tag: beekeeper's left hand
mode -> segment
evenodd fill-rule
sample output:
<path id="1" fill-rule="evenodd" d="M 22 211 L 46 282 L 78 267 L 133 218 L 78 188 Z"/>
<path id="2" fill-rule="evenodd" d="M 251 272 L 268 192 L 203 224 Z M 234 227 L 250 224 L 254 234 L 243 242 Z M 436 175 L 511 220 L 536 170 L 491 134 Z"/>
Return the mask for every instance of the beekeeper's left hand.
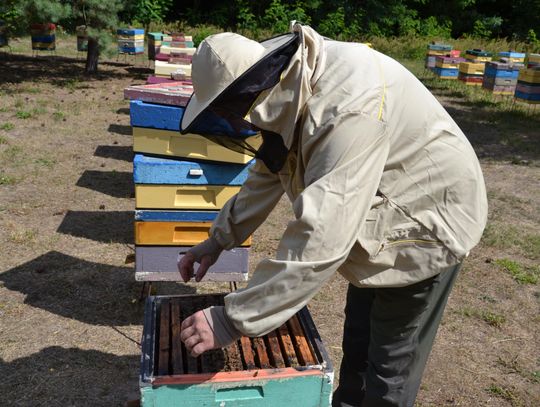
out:
<path id="1" fill-rule="evenodd" d="M 213 331 L 205 316 L 203 311 L 199 311 L 184 320 L 181 325 L 181 331 L 180 338 L 185 345 L 189 353 L 192 357 L 196 357 L 200 355 L 204 352 L 218 347 L 216 341 Z"/>

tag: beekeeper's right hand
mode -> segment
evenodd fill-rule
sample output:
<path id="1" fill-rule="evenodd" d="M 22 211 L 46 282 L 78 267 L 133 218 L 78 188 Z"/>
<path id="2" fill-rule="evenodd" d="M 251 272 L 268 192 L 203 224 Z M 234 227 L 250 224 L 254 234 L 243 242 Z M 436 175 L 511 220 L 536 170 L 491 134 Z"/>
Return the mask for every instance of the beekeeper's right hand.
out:
<path id="1" fill-rule="evenodd" d="M 193 247 L 183 255 L 179 254 L 177 265 L 181 276 L 184 282 L 188 282 L 194 275 L 194 263 L 196 262 L 200 264 L 195 277 L 195 281 L 198 282 L 203 278 L 210 266 L 212 266 L 217 260 L 223 249 L 219 244 L 215 238 L 211 237 L 210 238 Z"/>

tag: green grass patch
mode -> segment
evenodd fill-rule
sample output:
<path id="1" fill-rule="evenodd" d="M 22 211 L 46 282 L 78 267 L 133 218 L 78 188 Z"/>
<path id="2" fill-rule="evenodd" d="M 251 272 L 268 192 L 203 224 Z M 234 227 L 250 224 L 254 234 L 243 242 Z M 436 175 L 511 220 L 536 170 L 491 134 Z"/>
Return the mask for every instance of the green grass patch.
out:
<path id="1" fill-rule="evenodd" d="M 20 119 L 27 119 L 32 117 L 32 113 L 27 111 L 21 110 L 20 110 L 16 112 L 16 117 Z"/>
<path id="2" fill-rule="evenodd" d="M 6 138 L 2 136 L 0 136 L 0 145 L 7 144 L 8 144 L 8 142 Z"/>
<path id="3" fill-rule="evenodd" d="M 13 123 L 7 122 L 0 125 L 0 129 L 2 130 L 9 131 L 13 129 L 15 127 Z"/>
<path id="4" fill-rule="evenodd" d="M 535 266 L 531 267 L 525 266 L 515 261 L 508 259 L 504 258 L 495 260 L 495 263 L 509 273 L 510 273 L 514 280 L 520 284 L 530 284 L 534 285 L 538 283 L 540 276 L 540 266 Z"/>
<path id="5" fill-rule="evenodd" d="M 43 114 L 47 112 L 46 108 L 42 107 L 43 106 L 39 106 L 32 109 L 31 113 L 34 117 L 34 115 L 38 115 Z"/>
<path id="6" fill-rule="evenodd" d="M 12 185 L 16 183 L 17 182 L 16 178 L 0 173 L 0 185 Z"/>
<path id="7" fill-rule="evenodd" d="M 494 384 L 492 385 L 486 389 L 489 393 L 500 398 L 504 399 L 508 401 L 513 405 L 520 405 L 518 404 L 514 404 L 519 401 L 516 395 L 510 390 L 506 388 Z"/>
<path id="8" fill-rule="evenodd" d="M 35 160 L 35 163 L 45 167 L 48 168 L 52 168 L 56 164 L 56 160 L 52 159 L 44 158 L 39 158 Z"/>
<path id="9" fill-rule="evenodd" d="M 480 318 L 489 325 L 494 327 L 499 328 L 506 322 L 506 318 L 502 315 L 498 314 L 488 311 L 482 311 L 480 314 Z"/>
<path id="10" fill-rule="evenodd" d="M 525 256 L 533 260 L 540 259 L 540 234 L 536 233 L 528 233 L 522 229 L 512 225 L 505 224 L 494 222 L 492 222 L 487 225 L 482 238 L 482 242 L 488 246 L 494 247 L 498 249 L 510 249 L 517 248 L 521 250 Z"/>
<path id="11" fill-rule="evenodd" d="M 61 111 L 57 111 L 52 114 L 54 120 L 57 121 L 62 121 L 65 117 L 65 113 Z"/>

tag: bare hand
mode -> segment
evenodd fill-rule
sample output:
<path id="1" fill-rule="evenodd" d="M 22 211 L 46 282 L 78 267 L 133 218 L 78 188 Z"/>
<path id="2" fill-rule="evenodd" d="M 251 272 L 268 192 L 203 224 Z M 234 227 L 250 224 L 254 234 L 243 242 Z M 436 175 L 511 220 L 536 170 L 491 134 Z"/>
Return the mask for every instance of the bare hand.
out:
<path id="1" fill-rule="evenodd" d="M 213 332 L 207 320 L 202 311 L 199 311 L 184 320 L 181 325 L 181 331 L 180 338 L 185 345 L 189 353 L 192 357 L 196 357 L 200 355 L 205 351 L 217 348 L 217 347 Z"/>
<path id="2" fill-rule="evenodd" d="M 195 259 L 193 254 L 188 251 L 183 256 L 178 262 L 177 266 L 180 273 L 181 277 L 184 282 L 188 282 L 192 278 L 194 274 L 194 267 Z M 212 259 L 210 255 L 206 255 L 201 258 L 200 264 L 195 277 L 195 282 L 200 282 L 205 275 L 209 268 L 213 264 Z"/>

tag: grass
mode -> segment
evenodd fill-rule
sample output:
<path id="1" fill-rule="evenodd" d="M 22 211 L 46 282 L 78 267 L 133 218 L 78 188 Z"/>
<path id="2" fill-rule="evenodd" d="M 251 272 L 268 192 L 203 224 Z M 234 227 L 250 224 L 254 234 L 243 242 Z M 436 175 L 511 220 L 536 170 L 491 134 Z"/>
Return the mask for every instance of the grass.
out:
<path id="1" fill-rule="evenodd" d="M 504 315 L 498 314 L 494 312 L 485 310 L 480 310 L 467 306 L 465 306 L 458 310 L 457 313 L 465 317 L 472 318 L 476 318 L 483 321 L 489 325 L 496 328 L 501 328 L 506 321 L 506 317 Z"/>
<path id="2" fill-rule="evenodd" d="M 0 125 L 0 129 L 2 130 L 9 131 L 13 129 L 15 127 L 13 123 L 7 122 Z"/>
<path id="3" fill-rule="evenodd" d="M 522 229 L 512 225 L 495 222 L 489 222 L 485 230 L 482 239 L 483 243 L 489 246 L 499 249 L 509 249 L 516 248 L 520 251 L 527 257 L 533 260 L 537 260 L 540 259 L 540 234 L 536 233 L 528 233 Z"/>
<path id="4" fill-rule="evenodd" d="M 54 159 L 43 158 L 39 158 L 35 160 L 35 163 L 45 167 L 48 168 L 52 168 L 56 164 L 56 160 Z"/>
<path id="5" fill-rule="evenodd" d="M 62 121 L 65 117 L 65 113 L 61 111 L 57 111 L 52 114 L 54 120 L 57 121 Z"/>
<path id="6" fill-rule="evenodd" d="M 24 110 L 20 110 L 16 112 L 16 117 L 20 119 L 27 119 L 32 117 L 32 113 Z"/>
<path id="7" fill-rule="evenodd" d="M 13 177 L 0 173 L 0 185 L 12 185 L 16 183 L 17 181 L 17 179 Z"/>
<path id="8" fill-rule="evenodd" d="M 19 244 L 26 244 L 34 241 L 37 235 L 37 231 L 30 229 L 32 230 L 28 230 L 20 231 L 14 233 L 10 236 L 10 240 L 14 243 Z"/>
<path id="9" fill-rule="evenodd" d="M 7 144 L 8 144 L 8 142 L 6 138 L 2 136 L 0 136 L 0 145 Z"/>
<path id="10" fill-rule="evenodd" d="M 491 394 L 504 399 L 508 401 L 513 405 L 517 402 L 517 398 L 514 393 L 510 390 L 506 388 L 493 384 L 487 388 L 487 391 Z"/>
<path id="11" fill-rule="evenodd" d="M 515 261 L 508 259 L 504 258 L 495 260 L 495 263 L 501 267 L 504 270 L 511 274 L 513 279 L 520 284 L 529 284 L 534 285 L 538 283 L 540 275 L 540 266 L 535 266 L 531 267 L 525 266 Z"/>

